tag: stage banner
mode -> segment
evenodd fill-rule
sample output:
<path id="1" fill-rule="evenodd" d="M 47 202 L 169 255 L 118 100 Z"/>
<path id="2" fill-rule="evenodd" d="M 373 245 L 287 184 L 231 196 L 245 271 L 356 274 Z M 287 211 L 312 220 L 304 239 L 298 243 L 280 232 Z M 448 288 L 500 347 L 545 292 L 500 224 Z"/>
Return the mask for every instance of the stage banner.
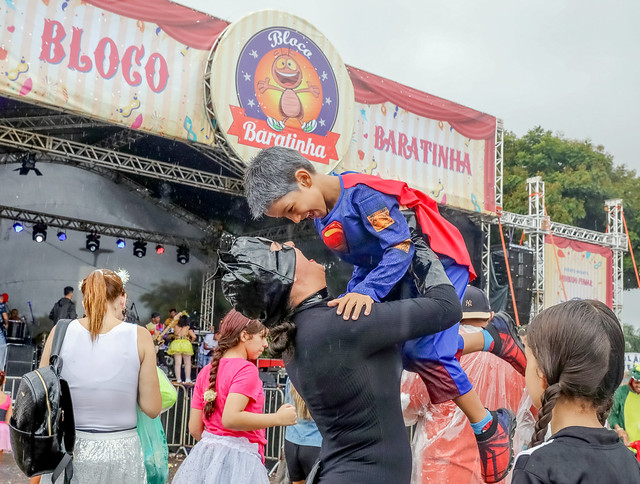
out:
<path id="1" fill-rule="evenodd" d="M 218 128 L 240 159 L 247 162 L 262 149 L 274 146 L 284 146 L 296 150 L 312 162 L 320 173 L 329 173 L 344 156 L 349 148 L 354 126 L 354 93 L 349 74 L 337 51 L 321 33 L 305 20 L 284 12 L 266 10 L 250 14 L 229 25 L 217 41 L 209 65 L 208 88 L 205 92 L 205 104 L 211 106 Z"/>
<path id="2" fill-rule="evenodd" d="M 202 102 L 204 70 L 212 39 L 226 26 L 225 22 L 165 1 L 126 2 L 114 0 L 22 0 L 18 2 L 7 1 L 3 8 L 0 34 L 0 95 L 60 108 L 157 135 L 206 144 L 214 143 L 212 126 Z M 175 33 L 190 22 L 193 26 L 191 35 L 182 33 L 186 43 L 176 40 Z M 205 37 L 201 36 L 202 26 L 210 29 Z"/>
<path id="3" fill-rule="evenodd" d="M 625 352 L 625 356 L 624 360 L 625 370 L 629 371 L 633 368 L 636 363 L 640 363 L 640 353 L 636 352 Z"/>
<path id="4" fill-rule="evenodd" d="M 545 307 L 549 307 L 567 300 L 580 299 L 593 299 L 601 301 L 611 307 L 613 302 L 613 255 L 611 249 L 592 244 L 559 237 L 553 237 L 553 245 L 550 237 L 546 237 L 545 244 Z M 566 292 L 566 299 L 562 287 L 561 280 L 563 281 Z"/>
<path id="5" fill-rule="evenodd" d="M 390 102 L 370 105 L 358 103 L 356 107 L 356 119 L 354 133 L 349 151 L 340 166 L 341 171 L 356 171 L 404 181 L 435 199 L 438 203 L 476 212 L 491 212 L 495 209 L 494 180 L 494 157 L 485 160 L 487 141 L 483 139 L 472 139 L 459 133 L 446 121 L 432 119 L 414 114 Z"/>

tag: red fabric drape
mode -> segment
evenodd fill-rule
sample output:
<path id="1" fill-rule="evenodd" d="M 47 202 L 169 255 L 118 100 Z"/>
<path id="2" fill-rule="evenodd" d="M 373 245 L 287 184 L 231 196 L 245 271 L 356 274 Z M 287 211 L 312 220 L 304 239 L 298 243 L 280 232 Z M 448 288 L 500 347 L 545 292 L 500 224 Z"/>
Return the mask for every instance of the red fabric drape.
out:
<path id="1" fill-rule="evenodd" d="M 167 0 L 147 0 L 141 1 L 119 0 L 85 0 L 85 2 L 112 13 L 126 17 L 156 23 L 163 31 L 176 40 L 195 49 L 210 50 L 217 38 L 227 26 L 228 22 L 177 4 L 172 3 Z"/>
<path id="2" fill-rule="evenodd" d="M 388 101 L 412 113 L 432 119 L 446 121 L 458 132 L 471 139 L 493 139 L 496 127 L 496 118 L 492 116 L 432 95 L 390 80 L 375 75 L 348 65 L 349 72 L 353 83 L 355 92 L 355 101 L 367 104 L 378 104 Z"/>

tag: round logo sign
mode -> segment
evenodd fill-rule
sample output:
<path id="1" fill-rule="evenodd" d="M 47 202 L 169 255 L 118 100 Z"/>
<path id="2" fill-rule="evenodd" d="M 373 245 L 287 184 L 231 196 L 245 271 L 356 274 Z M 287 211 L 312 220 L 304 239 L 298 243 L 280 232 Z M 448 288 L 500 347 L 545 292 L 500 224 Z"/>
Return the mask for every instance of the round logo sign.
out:
<path id="1" fill-rule="evenodd" d="M 216 125 L 229 144 L 243 161 L 247 162 L 261 149 L 278 145 L 295 149 L 315 164 L 318 171 L 330 172 L 346 152 L 353 133 L 354 119 L 354 94 L 349 75 L 337 52 L 325 38 L 305 20 L 282 12 L 264 11 L 252 14 L 230 25 L 217 42 L 210 60 L 210 73 L 207 104 L 213 108 Z"/>

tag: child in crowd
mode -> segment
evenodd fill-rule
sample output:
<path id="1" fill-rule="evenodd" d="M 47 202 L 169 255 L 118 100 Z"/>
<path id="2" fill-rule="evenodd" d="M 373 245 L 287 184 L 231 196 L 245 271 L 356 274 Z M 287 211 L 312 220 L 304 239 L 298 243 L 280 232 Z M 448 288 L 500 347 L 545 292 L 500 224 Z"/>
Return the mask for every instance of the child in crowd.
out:
<path id="1" fill-rule="evenodd" d="M 318 459 L 322 443 L 322 437 L 312 417 L 306 404 L 289 379 L 286 389 L 286 402 L 294 405 L 297 417 L 297 424 L 286 428 L 284 449 L 289 477 L 293 484 L 303 484 Z"/>
<path id="2" fill-rule="evenodd" d="M 196 337 L 195 333 L 191 329 L 189 325 L 189 317 L 183 314 L 179 319 L 177 325 L 174 330 L 174 339 L 171 343 L 167 352 L 174 357 L 174 364 L 176 383 L 182 383 L 181 372 L 182 363 L 184 360 L 185 376 L 185 383 L 192 383 L 191 376 L 191 370 L 192 366 L 191 357 L 194 353 L 192 344 Z"/>
<path id="3" fill-rule="evenodd" d="M 11 397 L 0 390 L 0 463 L 4 451 L 11 451 L 10 440 L 10 433 L 8 423 L 12 414 Z M 3 387 L 5 379 L 5 372 L 0 370 L 0 389 Z"/>
<path id="4" fill-rule="evenodd" d="M 173 481 L 174 484 L 206 483 L 211 484 L 245 483 L 269 484 L 267 472 L 264 466 L 265 428 L 296 424 L 295 407 L 286 403 L 274 414 L 263 414 L 264 394 L 256 365 L 249 360 L 256 360 L 267 346 L 267 330 L 258 320 L 251 320 L 232 309 L 223 319 L 220 329 L 220 337 L 211 362 L 200 371 L 195 382 L 189 422 L 189 432 L 198 442 L 179 469 Z"/>
<path id="5" fill-rule="evenodd" d="M 573 300 L 545 309 L 529 325 L 526 336 L 526 387 L 539 412 L 530 449 L 519 454 L 516 461 L 511 484 L 556 483 L 560 484 L 621 483 L 640 482 L 640 465 L 633 454 L 620 442 L 616 433 L 603 427 L 612 403 L 612 397 L 622 379 L 624 371 L 624 336 L 619 322 L 614 313 L 603 303 L 590 300 Z M 544 443 L 549 425 L 552 436 Z"/>
<path id="6" fill-rule="evenodd" d="M 416 297 L 424 288 L 424 280 L 429 264 L 420 257 L 426 251 L 420 248 L 428 245 L 439 257 L 461 300 L 470 278 L 475 276 L 464 241 L 459 231 L 439 214 L 436 202 L 417 190 L 410 189 L 405 183 L 361 174 L 349 174 L 334 176 L 317 173 L 313 165 L 295 150 L 279 147 L 262 150 L 254 159 L 244 175 L 247 200 L 253 216 L 285 217 L 297 223 L 306 218 L 312 219 L 324 243 L 342 259 L 354 265 L 354 270 L 345 295 L 330 302 L 345 319 L 357 319 L 362 311 L 368 316 L 373 302 Z M 458 324 L 445 331 L 403 344 L 403 360 L 405 369 L 418 373 L 426 384 L 433 404 L 453 400 L 469 419 L 475 435 L 480 454 L 483 478 L 487 483 L 497 482 L 505 477 L 513 461 L 512 438 L 515 427 L 515 416 L 504 407 L 491 412 L 485 408 L 456 357 L 464 352 L 464 339 L 458 336 Z M 490 324 L 482 332 L 484 340 L 480 349 L 492 352 L 507 361 L 523 374 L 526 363 L 523 348 L 514 329 L 506 324 Z M 412 212 L 402 213 L 401 207 L 408 207 Z"/>

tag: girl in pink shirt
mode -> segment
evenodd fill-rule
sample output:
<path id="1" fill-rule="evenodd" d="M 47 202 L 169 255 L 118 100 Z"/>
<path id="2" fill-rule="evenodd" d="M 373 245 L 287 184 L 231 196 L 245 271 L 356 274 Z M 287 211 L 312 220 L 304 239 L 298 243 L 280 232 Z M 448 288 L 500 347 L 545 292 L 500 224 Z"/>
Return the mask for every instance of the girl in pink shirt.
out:
<path id="1" fill-rule="evenodd" d="M 222 321 L 218 346 L 214 351 L 212 361 L 201 370 L 197 377 L 192 398 L 189 431 L 198 442 L 180 467 L 173 481 L 174 484 L 206 483 L 211 484 L 245 483 L 268 484 L 269 480 L 264 465 L 265 428 L 275 426 L 288 426 L 296 423 L 295 408 L 289 404 L 284 405 L 274 414 L 263 414 L 264 394 L 257 367 L 250 360 L 256 360 L 267 346 L 267 329 L 257 320 L 251 320 L 232 309 Z"/>

